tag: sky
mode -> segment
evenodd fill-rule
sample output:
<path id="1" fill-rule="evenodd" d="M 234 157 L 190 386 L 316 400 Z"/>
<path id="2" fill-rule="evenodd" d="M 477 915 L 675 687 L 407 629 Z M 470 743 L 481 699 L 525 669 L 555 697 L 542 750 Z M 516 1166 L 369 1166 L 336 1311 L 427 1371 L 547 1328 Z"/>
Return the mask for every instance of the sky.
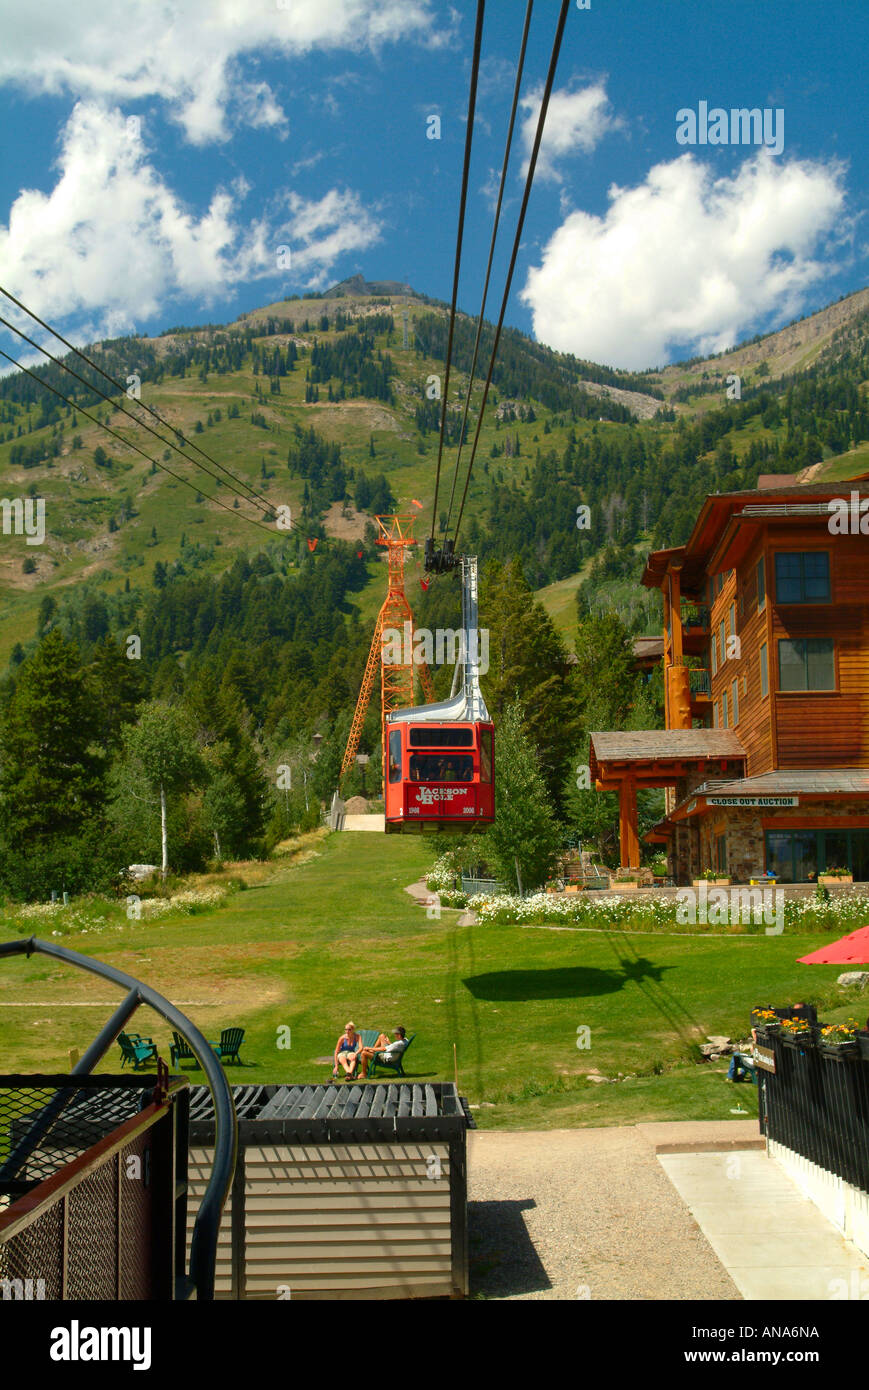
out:
<path id="1" fill-rule="evenodd" d="M 174 326 L 228 322 L 250 309 L 354 276 L 402 281 L 439 300 L 451 296 L 476 4 L 467 0 L 126 0 L 122 8 L 105 0 L 42 0 L 38 6 L 0 0 L 0 283 L 78 344 L 120 334 L 154 334 Z M 611 366 L 640 370 L 719 350 L 815 310 L 867 284 L 866 84 L 859 69 L 869 36 L 866 0 L 605 0 L 572 1 L 505 321 L 552 347 Z M 485 19 L 458 307 L 475 315 L 479 307 L 526 0 L 488 0 Z M 559 7 L 554 0 L 536 0 L 487 317 L 497 317 Z M 23 356 L 0 329 L 0 347 Z"/>

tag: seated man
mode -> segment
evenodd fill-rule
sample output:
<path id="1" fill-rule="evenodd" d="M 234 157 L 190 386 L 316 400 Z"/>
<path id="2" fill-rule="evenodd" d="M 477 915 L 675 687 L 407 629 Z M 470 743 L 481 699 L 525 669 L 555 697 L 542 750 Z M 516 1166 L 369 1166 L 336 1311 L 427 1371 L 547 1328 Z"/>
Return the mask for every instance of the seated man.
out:
<path id="1" fill-rule="evenodd" d="M 395 1041 L 390 1042 L 388 1035 L 384 1033 L 379 1034 L 373 1047 L 363 1047 L 360 1052 L 361 1070 L 361 1077 L 365 1080 L 370 1060 L 375 1057 L 388 1063 L 393 1062 L 400 1056 L 407 1046 L 406 1033 L 404 1027 L 399 1027 L 394 1030 L 395 1034 Z"/>
<path id="2" fill-rule="evenodd" d="M 742 1081 L 746 1079 L 750 1082 L 756 1084 L 757 1080 L 755 1064 L 752 1055 L 746 1052 L 736 1050 L 732 1055 L 726 1079 L 735 1083 Z"/>

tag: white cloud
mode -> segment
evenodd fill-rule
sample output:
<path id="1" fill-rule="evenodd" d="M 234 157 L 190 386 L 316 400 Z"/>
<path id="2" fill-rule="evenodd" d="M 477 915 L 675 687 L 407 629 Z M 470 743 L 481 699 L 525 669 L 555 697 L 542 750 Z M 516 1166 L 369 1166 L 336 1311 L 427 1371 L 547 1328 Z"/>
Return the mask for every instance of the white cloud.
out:
<path id="1" fill-rule="evenodd" d="M 534 177 L 561 181 L 561 176 L 554 167 L 555 159 L 577 150 L 589 154 L 607 133 L 625 124 L 612 114 L 604 83 L 599 82 L 575 91 L 552 90 Z M 538 123 L 543 87 L 538 86 L 521 99 L 520 106 L 528 113 L 521 125 L 521 141 L 526 154 L 521 175 L 526 175 Z"/>
<path id="2" fill-rule="evenodd" d="M 107 110 L 95 102 L 77 103 L 63 134 L 58 181 L 49 193 L 24 189 L 12 204 L 8 227 L 0 226 L 0 258 L 6 283 L 41 316 L 55 321 L 73 315 L 79 335 L 92 338 L 128 332 L 155 315 L 174 297 L 189 296 L 207 303 L 232 291 L 238 282 L 278 275 L 276 248 L 283 240 L 265 219 L 252 221 L 238 215 L 246 184 L 236 182 L 233 193 L 218 188 L 201 218 L 193 215 L 148 161 L 142 135 L 129 125 L 119 110 Z M 315 203 L 293 194 L 283 195 L 292 212 L 293 270 L 324 276 L 342 250 L 365 248 L 379 237 L 379 226 L 353 192 L 332 190 Z"/>
<path id="3" fill-rule="evenodd" d="M 350 250 L 364 250 L 381 238 L 379 224 L 365 208 L 357 194 L 347 189 L 343 192 L 333 189 L 317 201 L 304 199 L 292 192 L 287 199 L 291 214 L 287 229 L 292 255 L 293 274 L 306 273 L 305 285 L 310 288 L 321 288 L 328 280 L 332 267 L 339 256 Z"/>
<path id="4" fill-rule="evenodd" d="M 844 171 L 839 164 L 775 159 L 762 150 L 731 177 L 714 178 L 710 168 L 689 155 L 652 167 L 643 183 L 633 188 L 610 188 L 608 213 L 600 218 L 577 210 L 567 217 L 544 248 L 541 266 L 531 269 L 520 298 L 531 307 L 535 336 L 558 350 L 634 370 L 666 362 L 671 346 L 689 344 L 701 355 L 724 350 L 762 319 L 779 324 L 802 313 L 809 288 L 830 273 L 828 244 L 851 234 L 844 220 Z"/>
<path id="5" fill-rule="evenodd" d="M 40 5 L 18 6 L 13 20 L 6 17 L 0 59 L 0 84 L 18 84 L 30 95 L 68 93 L 74 96 L 122 104 L 154 97 L 163 98 L 193 144 L 228 138 L 227 118 L 256 125 L 276 125 L 286 120 L 267 84 L 241 82 L 235 69 L 240 57 L 262 51 L 289 57 L 303 55 L 315 48 L 379 49 L 383 44 L 417 38 L 438 46 L 444 36 L 436 30 L 429 0 L 203 0 L 125 0 L 122 8 L 69 4 L 67 0 L 40 0 Z"/>

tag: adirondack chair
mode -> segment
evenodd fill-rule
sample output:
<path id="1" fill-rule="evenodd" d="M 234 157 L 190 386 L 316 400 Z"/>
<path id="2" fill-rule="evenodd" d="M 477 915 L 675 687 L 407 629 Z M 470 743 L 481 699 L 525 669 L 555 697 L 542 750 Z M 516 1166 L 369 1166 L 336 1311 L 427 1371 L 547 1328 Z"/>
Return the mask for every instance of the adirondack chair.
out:
<path id="1" fill-rule="evenodd" d="M 242 1066 L 239 1054 L 240 1047 L 245 1034 L 244 1028 L 238 1027 L 232 1027 L 222 1030 L 219 1044 L 213 1045 L 221 1061 L 232 1060 Z"/>
<path id="2" fill-rule="evenodd" d="M 173 1031 L 173 1042 L 170 1048 L 170 1060 L 173 1068 L 182 1060 L 193 1060 L 195 1070 L 200 1068 L 200 1063 L 184 1038 L 178 1033 Z"/>
<path id="3" fill-rule="evenodd" d="M 118 1036 L 117 1040 L 121 1050 L 122 1068 L 130 1061 L 133 1065 L 135 1071 L 141 1064 L 157 1056 L 157 1049 L 150 1038 L 145 1038 L 140 1035 L 121 1032 Z"/>
<path id="4" fill-rule="evenodd" d="M 403 1062 L 415 1037 L 415 1033 L 406 1038 L 407 1045 L 393 1063 L 382 1059 L 378 1053 L 371 1060 L 367 1074 L 369 1079 L 374 1076 L 379 1067 L 404 1078 Z M 372 1040 L 371 1046 L 376 1040 L 377 1034 L 374 1034 Z"/>

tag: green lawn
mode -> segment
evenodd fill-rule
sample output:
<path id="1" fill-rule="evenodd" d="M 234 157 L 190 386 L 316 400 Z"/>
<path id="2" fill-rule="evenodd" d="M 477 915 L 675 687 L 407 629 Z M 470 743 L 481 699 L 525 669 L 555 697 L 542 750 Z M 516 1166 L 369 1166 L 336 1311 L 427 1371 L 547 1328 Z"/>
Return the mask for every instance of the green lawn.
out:
<path id="1" fill-rule="evenodd" d="M 724 1085 L 722 1065 L 697 1064 L 695 1046 L 708 1033 L 745 1034 L 751 1006 L 759 1001 L 837 1000 L 828 1017 L 848 1014 L 835 992 L 838 967 L 800 967 L 795 958 L 820 944 L 818 935 L 769 937 L 554 931 L 514 926 L 458 926 L 455 911 L 431 921 L 403 890 L 433 861 L 432 849 L 422 839 L 346 833 L 309 838 L 307 862 L 289 861 L 256 871 L 261 881 L 229 898 L 222 908 L 198 916 L 106 925 L 101 933 L 63 935 L 62 944 L 110 961 L 169 995 L 211 1038 L 231 1023 L 245 1026 L 244 1067 L 228 1067 L 232 1081 L 324 1081 L 331 1070 L 324 1063 L 346 1021 L 387 1030 L 400 1023 L 418 1035 L 408 1059 L 408 1075 L 427 1080 L 452 1079 L 454 1043 L 460 1084 L 484 1126 L 533 1127 L 611 1124 L 658 1118 L 728 1118 L 738 1101 L 751 1110 L 754 1090 Z M 41 956 L 0 962 L 0 1017 L 4 1071 L 66 1069 L 70 1047 L 84 1048 L 121 996 L 106 983 Z M 144 1009 L 131 1027 L 154 1036 L 168 1059 L 169 1029 Z M 584 1076 L 592 1067 L 620 1082 L 593 1085 Z M 590 1048 L 577 1048 L 578 1028 L 590 1029 Z M 291 1049 L 277 1047 L 285 1024 L 291 1028 Z M 0 939 L 16 932 L 0 911 Z M 116 1070 L 119 1053 L 114 1046 L 104 1069 Z M 52 925 L 27 929 L 49 936 Z"/>

